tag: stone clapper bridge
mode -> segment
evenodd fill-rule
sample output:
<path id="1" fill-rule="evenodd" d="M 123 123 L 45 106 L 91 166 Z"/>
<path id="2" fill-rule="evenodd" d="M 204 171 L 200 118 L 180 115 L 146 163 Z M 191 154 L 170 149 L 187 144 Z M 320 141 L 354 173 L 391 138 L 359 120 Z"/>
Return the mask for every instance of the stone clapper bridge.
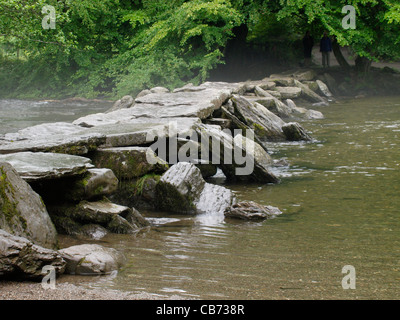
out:
<path id="1" fill-rule="evenodd" d="M 278 183 L 279 179 L 271 169 L 275 164 L 268 153 L 267 143 L 285 141 L 313 141 L 311 137 L 295 119 L 323 119 L 321 112 L 296 106 L 295 102 L 327 106 L 332 97 L 328 88 L 311 69 L 290 74 L 273 75 L 262 80 L 239 83 L 207 82 L 197 86 L 190 84 L 172 91 L 161 87 L 144 90 L 135 99 L 128 95 L 119 100 L 105 113 L 92 114 L 78 119 L 71 123 L 48 123 L 26 128 L 0 137 L 0 167 L 2 175 L 0 199 L 3 210 L 0 214 L 0 244 L 11 251 L 0 252 L 4 267 L 0 268 L 0 275 L 24 274 L 28 278 L 38 277 L 42 265 L 47 263 L 56 267 L 57 273 L 86 274 L 106 273 L 116 269 L 124 262 L 114 249 L 93 245 L 76 246 L 57 251 L 57 233 L 98 240 L 110 232 L 131 234 L 150 224 L 136 209 L 143 208 L 185 214 L 198 214 L 249 220 L 260 220 L 280 215 L 279 209 L 250 202 L 237 202 L 232 191 L 222 186 L 209 183 L 203 179 L 216 175 L 218 167 L 229 180 L 252 181 L 263 183 Z M 154 146 L 163 139 L 168 143 L 174 142 L 178 149 L 189 146 L 191 153 L 189 161 L 176 163 L 170 157 L 171 152 L 161 155 Z M 37 253 L 35 267 L 30 270 L 19 270 L 21 263 L 10 248 L 26 250 L 27 246 Z M 227 149 L 231 154 L 238 150 L 253 166 L 253 170 L 244 175 L 236 174 L 244 164 L 231 157 L 227 158 Z M 218 163 L 201 157 L 205 140 L 209 149 L 217 150 Z M 171 137 L 170 122 L 176 123 L 176 133 Z M 255 140 L 247 138 L 245 132 L 251 132 Z M 226 132 L 242 132 L 234 136 Z"/>

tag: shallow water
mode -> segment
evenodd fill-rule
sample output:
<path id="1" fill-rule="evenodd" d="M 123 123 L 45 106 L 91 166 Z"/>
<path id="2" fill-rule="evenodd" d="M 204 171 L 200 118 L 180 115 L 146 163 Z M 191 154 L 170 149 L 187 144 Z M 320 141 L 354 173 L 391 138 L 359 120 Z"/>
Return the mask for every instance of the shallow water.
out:
<path id="1" fill-rule="evenodd" d="M 62 281 L 76 282 L 89 287 L 101 287 L 138 292 L 144 291 L 160 296 L 178 295 L 183 297 L 209 299 L 398 299 L 400 291 L 400 152 L 399 144 L 400 128 L 400 97 L 346 100 L 321 109 L 327 119 L 302 122 L 318 141 L 311 143 L 288 143 L 270 144 L 273 159 L 286 158 L 292 166 L 277 170 L 283 179 L 279 185 L 233 184 L 226 185 L 235 191 L 239 200 L 250 200 L 279 207 L 283 213 L 276 218 L 259 223 L 226 221 L 208 216 L 188 216 L 143 212 L 155 226 L 136 235 L 108 235 L 98 243 L 122 250 L 128 258 L 128 264 L 116 275 L 92 278 L 65 276 Z M 342 269 L 347 264 L 356 268 L 356 289 L 343 290 L 342 285 Z M 61 244 L 70 245 L 78 242 L 68 237 L 61 237 Z"/>
<path id="2" fill-rule="evenodd" d="M 9 100 L 0 100 L 0 135 L 2 134 L 14 132 L 27 127 L 49 122 L 71 122 L 78 118 L 92 113 L 103 112 L 110 108 L 112 104 L 111 102 L 101 101 L 97 102 L 91 101 L 32 101 L 11 99 Z"/>

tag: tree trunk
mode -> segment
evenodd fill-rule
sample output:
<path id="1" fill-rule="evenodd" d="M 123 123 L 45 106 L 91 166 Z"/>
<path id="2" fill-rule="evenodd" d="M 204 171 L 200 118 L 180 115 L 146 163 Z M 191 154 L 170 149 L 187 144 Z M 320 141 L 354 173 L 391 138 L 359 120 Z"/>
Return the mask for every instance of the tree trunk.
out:
<path id="1" fill-rule="evenodd" d="M 355 60 L 355 66 L 356 70 L 359 75 L 365 75 L 369 73 L 372 62 L 372 61 L 365 57 L 362 57 L 358 56 Z"/>
<path id="2" fill-rule="evenodd" d="M 349 64 L 345 58 L 342 53 L 339 45 L 336 40 L 333 40 L 332 43 L 332 49 L 336 59 L 341 67 L 346 70 L 348 70 L 351 68 Z"/>

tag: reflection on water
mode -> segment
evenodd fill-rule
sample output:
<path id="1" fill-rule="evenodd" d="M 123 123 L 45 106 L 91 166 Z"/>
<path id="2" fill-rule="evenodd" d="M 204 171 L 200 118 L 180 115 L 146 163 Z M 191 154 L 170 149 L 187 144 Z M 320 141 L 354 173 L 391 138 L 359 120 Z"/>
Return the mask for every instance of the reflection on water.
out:
<path id="1" fill-rule="evenodd" d="M 176 215 L 153 212 L 143 212 L 155 226 L 133 236 L 121 235 L 108 235 L 97 243 L 123 250 L 129 261 L 117 276 L 95 278 L 69 277 L 65 279 L 93 287 L 101 287 L 138 292 L 146 291 L 160 297 L 176 295 L 191 298 L 226 299 L 396 299 L 400 295 L 400 150 L 399 146 L 400 124 L 400 98 L 378 98 L 348 101 L 320 109 L 327 118 L 319 121 L 306 121 L 301 124 L 312 132 L 317 141 L 313 143 L 283 143 L 269 145 L 275 159 L 285 158 L 292 166 L 276 168 L 276 173 L 282 177 L 282 183 L 275 185 L 245 184 L 227 184 L 241 200 L 252 200 L 281 208 L 283 214 L 265 222 L 224 221 L 221 217 Z M 356 290 L 343 290 L 341 284 L 343 276 L 342 269 L 344 265 L 353 265 L 357 271 Z M 76 244 L 77 240 L 62 236 L 61 243 L 65 245 Z"/>

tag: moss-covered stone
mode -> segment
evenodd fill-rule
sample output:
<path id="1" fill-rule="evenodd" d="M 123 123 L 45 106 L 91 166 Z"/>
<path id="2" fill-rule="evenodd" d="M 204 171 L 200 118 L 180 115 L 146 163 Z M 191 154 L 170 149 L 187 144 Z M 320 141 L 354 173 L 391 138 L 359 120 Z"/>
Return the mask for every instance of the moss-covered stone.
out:
<path id="1" fill-rule="evenodd" d="M 41 246 L 54 248 L 57 246 L 56 231 L 40 196 L 32 190 L 32 188 L 23 180 L 20 177 L 14 168 L 9 163 L 0 163 L 0 228 L 12 234 L 26 238 Z"/>
<path id="2" fill-rule="evenodd" d="M 128 147 L 124 148 L 113 148 L 97 150 L 92 157 L 93 162 L 97 168 L 107 168 L 112 170 L 119 180 L 131 180 L 145 175 L 151 172 L 154 173 L 162 173 L 168 170 L 168 164 L 164 161 L 156 156 L 153 151 L 146 147 Z M 151 157 L 152 163 L 148 162 L 147 157 Z"/>
<path id="3" fill-rule="evenodd" d="M 12 185 L 8 181 L 6 173 L 3 167 L 0 167 L 0 174 L 1 172 L 0 181 L 0 211 L 3 215 L 7 223 L 11 225 L 14 223 L 13 220 L 17 216 L 19 219 L 19 214 L 16 207 L 16 203 L 10 199 L 9 194 L 14 195 L 14 189 Z"/>

